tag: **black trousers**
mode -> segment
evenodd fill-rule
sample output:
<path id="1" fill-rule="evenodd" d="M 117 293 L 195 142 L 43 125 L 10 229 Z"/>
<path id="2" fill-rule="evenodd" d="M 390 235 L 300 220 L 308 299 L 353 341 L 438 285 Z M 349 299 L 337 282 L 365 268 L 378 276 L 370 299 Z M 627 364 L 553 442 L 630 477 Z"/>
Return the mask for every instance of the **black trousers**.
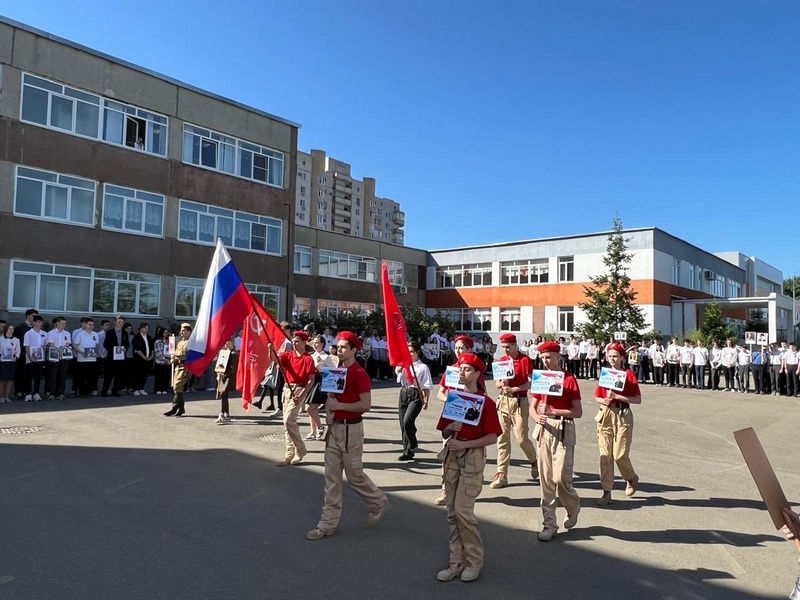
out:
<path id="1" fill-rule="evenodd" d="M 667 363 L 666 367 L 667 369 L 667 383 L 671 386 L 675 386 L 679 385 L 679 375 L 680 367 L 678 363 Z"/>
<path id="2" fill-rule="evenodd" d="M 400 392 L 398 407 L 399 424 L 401 429 L 403 448 L 403 453 L 408 454 L 419 445 L 416 437 L 417 429 L 415 422 L 422 409 L 422 400 L 417 389 L 409 387 L 403 387 Z"/>
<path id="3" fill-rule="evenodd" d="M 76 361 L 74 365 L 73 384 L 73 391 L 81 395 L 87 396 L 93 393 L 96 389 L 99 373 L 99 366 L 97 362 L 78 362 Z"/>
<path id="4" fill-rule="evenodd" d="M 65 360 L 60 360 L 57 362 L 48 362 L 46 368 L 46 380 L 45 391 L 54 396 L 64 395 L 65 391 L 67 370 L 69 361 Z"/>
<path id="5" fill-rule="evenodd" d="M 137 357 L 133 359 L 133 368 L 134 374 L 132 383 L 130 387 L 135 391 L 144 390 L 149 376 L 150 362 Z"/>
<path id="6" fill-rule="evenodd" d="M 765 365 L 751 365 L 751 370 L 753 374 L 754 382 L 754 387 L 756 392 L 766 393 L 767 389 L 767 383 L 765 375 Z"/>
<path id="7" fill-rule="evenodd" d="M 27 381 L 29 382 L 28 393 L 32 395 L 39 393 L 42 379 L 43 379 L 45 363 L 42 361 L 37 361 L 26 364 Z"/>
<path id="8" fill-rule="evenodd" d="M 725 380 L 726 390 L 732 389 L 736 388 L 735 376 L 736 368 L 735 366 L 724 366 L 723 368 L 725 375 Z"/>
<path id="9" fill-rule="evenodd" d="M 126 367 L 126 360 L 113 360 L 110 356 L 105 362 L 105 369 L 104 380 L 102 390 L 102 395 L 107 395 L 110 387 L 113 394 L 118 394 L 123 384 L 124 375 Z"/>

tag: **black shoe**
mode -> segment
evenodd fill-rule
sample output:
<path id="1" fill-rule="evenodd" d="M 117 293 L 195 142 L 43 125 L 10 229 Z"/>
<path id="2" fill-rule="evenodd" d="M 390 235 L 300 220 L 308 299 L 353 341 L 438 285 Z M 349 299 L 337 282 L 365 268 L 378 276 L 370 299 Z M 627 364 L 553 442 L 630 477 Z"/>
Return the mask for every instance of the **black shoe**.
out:
<path id="1" fill-rule="evenodd" d="M 173 406 L 170 411 L 163 413 L 164 416 L 171 416 L 175 415 L 178 411 L 178 407 L 177 406 Z"/>
<path id="2" fill-rule="evenodd" d="M 412 453 L 405 453 L 400 456 L 398 460 L 401 461 L 410 461 L 414 459 L 414 454 Z"/>
<path id="3" fill-rule="evenodd" d="M 253 402 L 252 404 L 255 408 L 260 409 L 261 409 L 263 404 L 263 400 L 259 400 L 258 402 Z"/>
<path id="4" fill-rule="evenodd" d="M 180 417 L 184 415 L 185 414 L 185 410 L 183 407 L 179 407 L 175 415 L 176 417 Z"/>

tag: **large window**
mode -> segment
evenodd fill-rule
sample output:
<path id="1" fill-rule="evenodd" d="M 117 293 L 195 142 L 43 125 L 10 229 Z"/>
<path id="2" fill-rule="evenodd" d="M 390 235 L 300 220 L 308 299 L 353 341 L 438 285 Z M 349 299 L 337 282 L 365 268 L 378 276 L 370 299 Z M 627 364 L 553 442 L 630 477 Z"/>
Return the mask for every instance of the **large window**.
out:
<path id="1" fill-rule="evenodd" d="M 17 169 L 14 214 L 22 216 L 28 216 L 53 221 L 82 225 L 94 225 L 96 182 L 71 176 L 18 166 Z"/>
<path id="2" fill-rule="evenodd" d="M 93 313 L 110 314 L 123 313 L 129 315 L 153 316 L 159 314 L 160 277 L 152 275 L 19 261 L 11 261 L 11 287 L 9 294 L 11 307 L 20 310 L 34 306 L 43 311 L 86 314 Z"/>
<path id="3" fill-rule="evenodd" d="M 327 250 L 319 250 L 319 275 L 322 276 L 353 279 L 371 282 L 376 282 L 376 259 L 372 258 Z"/>
<path id="4" fill-rule="evenodd" d="M 395 261 L 386 261 L 389 279 L 390 284 L 400 286 L 404 285 L 404 263 Z"/>
<path id="5" fill-rule="evenodd" d="M 436 277 L 436 288 L 463 287 L 486 286 L 492 285 L 492 272 L 491 263 L 457 265 L 437 268 Z"/>
<path id="6" fill-rule="evenodd" d="M 501 322 L 500 327 L 500 331 L 521 331 L 521 325 L 520 318 L 521 312 L 519 308 L 503 308 L 500 312 L 500 318 Z"/>
<path id="7" fill-rule="evenodd" d="M 245 284 L 245 286 L 261 304 L 273 317 L 277 318 L 280 299 L 280 287 L 274 286 L 255 284 Z"/>
<path id="8" fill-rule="evenodd" d="M 293 320 L 304 314 L 306 315 L 310 315 L 311 304 L 309 298 L 304 298 L 295 296 L 294 302 L 293 315 Z"/>
<path id="9" fill-rule="evenodd" d="M 680 275 L 681 263 L 680 259 L 673 259 L 672 274 L 672 283 L 675 285 L 680 285 Z"/>
<path id="10" fill-rule="evenodd" d="M 501 263 L 501 285 L 518 285 L 542 283 L 547 283 L 549 280 L 549 262 L 546 258 L 539 260 L 533 260 L 511 261 Z"/>
<path id="11" fill-rule="evenodd" d="M 162 237 L 163 233 L 164 212 L 165 196 L 124 187 L 107 184 L 104 187 L 102 228 L 138 234 Z"/>
<path id="12" fill-rule="evenodd" d="M 574 257 L 558 257 L 559 282 L 570 282 L 574 281 Z"/>
<path id="13" fill-rule="evenodd" d="M 312 275 L 312 248 L 305 246 L 295 245 L 294 252 L 294 273 L 308 275 Z"/>
<path id="14" fill-rule="evenodd" d="M 255 252 L 280 255 L 282 244 L 282 220 L 206 205 L 186 200 L 180 200 L 178 239 L 208 245 L 214 245 L 218 236 L 226 246 Z"/>
<path id="15" fill-rule="evenodd" d="M 728 296 L 733 298 L 742 296 L 742 284 L 738 282 L 732 280 L 728 280 Z"/>
<path id="16" fill-rule="evenodd" d="M 318 299 L 318 308 L 319 316 L 329 318 L 336 317 L 343 313 L 352 312 L 370 312 L 374 311 L 376 307 L 374 304 L 366 303 L 347 302 L 330 300 Z"/>
<path id="17" fill-rule="evenodd" d="M 185 318 L 195 318 L 199 312 L 200 305 L 205 284 L 205 280 L 180 277 L 176 277 L 175 302 L 175 316 Z"/>
<path id="18" fill-rule="evenodd" d="M 492 331 L 491 308 L 474 308 L 472 309 L 443 309 L 437 310 L 437 314 L 453 322 L 457 331 Z"/>
<path id="19" fill-rule="evenodd" d="M 558 307 L 558 321 L 559 333 L 574 333 L 574 307 Z"/>
<path id="20" fill-rule="evenodd" d="M 23 74 L 21 120 L 59 130 L 166 157 L 168 127 L 167 117 L 73 88 L 28 74 Z"/>
<path id="21" fill-rule="evenodd" d="M 278 187 L 283 187 L 284 153 L 206 129 L 188 124 L 184 124 L 184 135 L 183 158 L 184 162 L 239 176 Z"/>

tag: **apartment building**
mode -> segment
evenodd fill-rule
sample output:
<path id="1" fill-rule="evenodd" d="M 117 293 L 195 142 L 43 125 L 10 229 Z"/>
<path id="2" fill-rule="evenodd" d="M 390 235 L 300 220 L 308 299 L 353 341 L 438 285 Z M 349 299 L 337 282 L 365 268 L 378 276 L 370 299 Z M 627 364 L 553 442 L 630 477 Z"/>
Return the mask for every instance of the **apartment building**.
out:
<path id="1" fill-rule="evenodd" d="M 324 233 L 294 224 L 299 173 L 313 172 L 297 166 L 298 123 L 203 90 L 27 26 L 0 17 L 0 289 L 0 317 L 15 321 L 30 306 L 47 315 L 108 317 L 120 312 L 132 319 L 162 322 L 191 319 L 197 315 L 204 281 L 217 237 L 222 238 L 248 288 L 281 318 L 296 310 L 295 280 L 308 308 L 379 303 L 378 259 L 392 260 L 398 289 L 418 300 L 419 269 L 425 267 L 425 253 L 346 234 L 334 206 L 330 231 Z M 311 262 L 305 262 L 304 248 L 311 249 Z"/>

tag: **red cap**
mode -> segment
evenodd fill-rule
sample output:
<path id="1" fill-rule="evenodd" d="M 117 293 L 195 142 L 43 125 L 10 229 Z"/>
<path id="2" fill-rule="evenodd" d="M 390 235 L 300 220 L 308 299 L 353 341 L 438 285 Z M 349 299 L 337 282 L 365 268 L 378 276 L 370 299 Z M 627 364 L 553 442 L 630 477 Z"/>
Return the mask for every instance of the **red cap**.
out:
<path id="1" fill-rule="evenodd" d="M 295 330 L 292 335 L 305 341 L 309 341 L 309 335 L 306 331 L 300 330 Z"/>
<path id="2" fill-rule="evenodd" d="M 540 353 L 549 352 L 553 352 L 560 353 L 560 345 L 555 341 L 548 341 L 542 343 L 538 346 L 538 350 Z"/>
<path id="3" fill-rule="evenodd" d="M 348 342 L 351 346 L 357 350 L 360 350 L 362 346 L 361 342 L 357 336 L 353 333 L 349 331 L 342 331 L 336 335 L 336 340 L 344 340 Z"/>
<path id="4" fill-rule="evenodd" d="M 456 365 L 460 366 L 464 364 L 467 364 L 471 366 L 480 373 L 484 373 L 486 368 L 485 364 L 477 355 L 470 353 L 463 353 L 458 357 Z"/>
<path id="5" fill-rule="evenodd" d="M 502 343 L 511 343 L 515 344 L 517 343 L 517 339 L 515 335 L 516 334 L 508 333 L 504 333 L 499 336 L 499 341 Z"/>
<path id="6" fill-rule="evenodd" d="M 460 341 L 470 349 L 474 348 L 474 340 L 470 336 L 466 335 L 460 335 L 454 338 L 454 342 L 458 342 Z"/>
<path id="7" fill-rule="evenodd" d="M 621 344 L 617 343 L 616 343 L 609 346 L 606 351 L 613 350 L 615 350 L 620 353 L 620 355 L 624 357 L 626 354 L 626 350 Z"/>

